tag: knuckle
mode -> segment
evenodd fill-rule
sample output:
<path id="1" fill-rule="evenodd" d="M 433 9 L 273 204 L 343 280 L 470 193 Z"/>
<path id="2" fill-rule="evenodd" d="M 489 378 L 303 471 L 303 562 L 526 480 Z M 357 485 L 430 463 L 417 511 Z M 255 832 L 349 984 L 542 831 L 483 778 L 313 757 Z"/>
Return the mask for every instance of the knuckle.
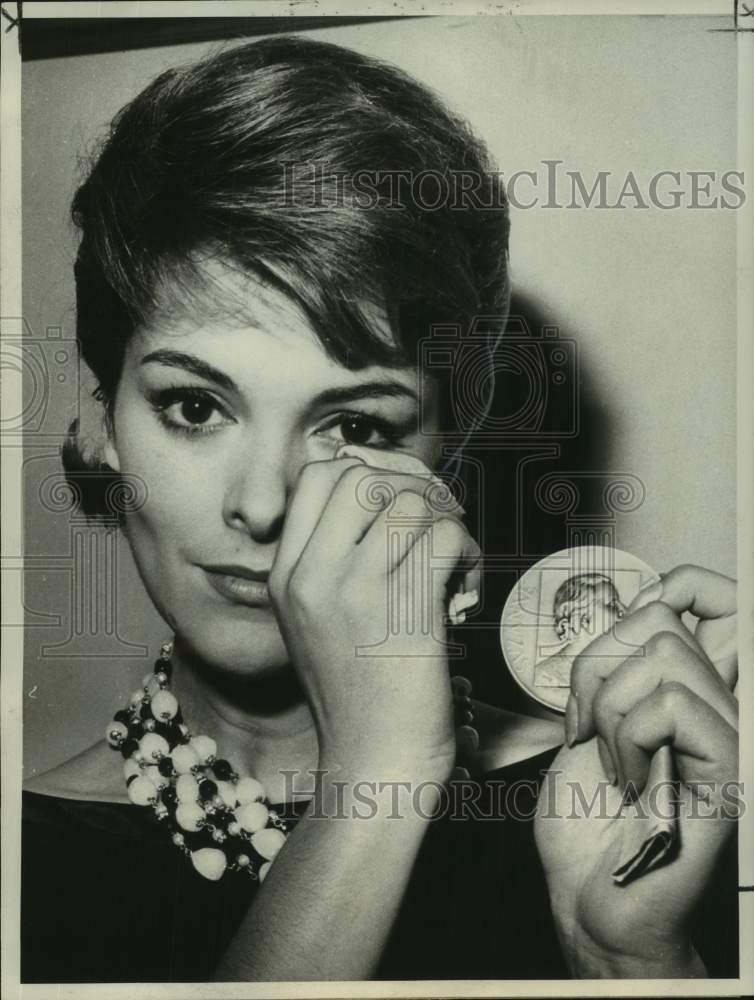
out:
<path id="1" fill-rule="evenodd" d="M 423 497 L 413 489 L 403 489 L 397 494 L 396 499 L 393 505 L 392 512 L 407 516 L 413 515 L 427 519 L 431 516 Z"/>
<path id="2" fill-rule="evenodd" d="M 689 692 L 688 688 L 679 681 L 670 681 L 660 685 L 657 695 L 661 708 L 666 711 L 672 712 L 677 708 L 679 704 L 687 699 Z"/>
<path id="3" fill-rule="evenodd" d="M 674 582 L 681 580 L 687 580 L 697 575 L 701 572 L 704 572 L 703 568 L 695 564 L 689 563 L 683 563 L 671 569 L 669 573 L 665 574 L 665 581 L 669 578 Z"/>
<path id="4" fill-rule="evenodd" d="M 458 520 L 444 516 L 434 521 L 433 533 L 435 540 L 442 544 L 444 548 L 461 548 L 468 533 Z"/>
<path id="5" fill-rule="evenodd" d="M 300 468 L 298 476 L 298 483 L 302 485 L 317 482 L 324 478 L 328 472 L 327 467 L 328 463 L 324 461 L 313 461 L 305 464 Z"/>
<path id="6" fill-rule="evenodd" d="M 643 608 L 639 610 L 638 614 L 651 632 L 658 632 L 666 630 L 669 624 L 675 617 L 671 609 L 661 601 L 652 601 Z"/>
<path id="7" fill-rule="evenodd" d="M 664 660 L 671 660 L 675 658 L 684 645 L 683 640 L 674 632 L 665 630 L 661 630 L 651 637 L 646 646 L 647 655 Z"/>

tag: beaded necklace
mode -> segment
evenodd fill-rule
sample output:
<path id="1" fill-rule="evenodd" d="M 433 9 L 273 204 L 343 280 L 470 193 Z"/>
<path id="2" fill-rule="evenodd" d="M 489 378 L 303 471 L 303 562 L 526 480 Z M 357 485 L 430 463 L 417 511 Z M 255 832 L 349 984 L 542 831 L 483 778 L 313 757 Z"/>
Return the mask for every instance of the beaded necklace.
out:
<path id="1" fill-rule="evenodd" d="M 136 805 L 151 806 L 158 821 L 167 828 L 173 842 L 190 860 L 196 872 L 215 882 L 228 871 L 237 872 L 261 883 L 289 833 L 285 821 L 270 807 L 263 785 L 253 777 L 240 777 L 227 760 L 217 757 L 217 745 L 211 737 L 192 734 L 183 719 L 179 703 L 170 690 L 172 643 L 165 643 L 152 671 L 143 677 L 143 686 L 132 694 L 127 707 L 117 712 L 105 735 L 110 746 L 121 753 L 129 800 Z M 457 675 L 451 679 L 455 708 L 457 756 L 452 779 L 467 780 L 479 743 L 472 710 L 470 681 Z"/>

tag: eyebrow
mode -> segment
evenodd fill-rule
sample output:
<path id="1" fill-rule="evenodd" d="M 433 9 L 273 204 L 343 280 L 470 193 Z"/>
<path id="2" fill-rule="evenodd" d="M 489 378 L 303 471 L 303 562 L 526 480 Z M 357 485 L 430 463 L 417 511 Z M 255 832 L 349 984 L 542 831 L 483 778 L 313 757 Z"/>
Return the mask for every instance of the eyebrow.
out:
<path id="1" fill-rule="evenodd" d="M 312 406 L 321 406 L 348 403 L 364 398 L 385 397 L 407 397 L 418 402 L 418 395 L 411 387 L 393 380 L 371 380 L 357 385 L 330 388 L 319 393 L 312 402 Z M 194 355 L 165 349 L 161 349 L 150 353 L 141 359 L 140 364 L 156 363 L 181 369 L 211 382 L 231 392 L 239 392 L 238 386 L 230 376 Z"/>

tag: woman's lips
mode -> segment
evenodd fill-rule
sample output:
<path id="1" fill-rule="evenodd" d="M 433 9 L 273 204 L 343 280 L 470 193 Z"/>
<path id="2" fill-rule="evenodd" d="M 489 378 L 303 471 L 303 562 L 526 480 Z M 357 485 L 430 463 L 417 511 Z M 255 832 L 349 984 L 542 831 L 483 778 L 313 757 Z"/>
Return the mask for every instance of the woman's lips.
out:
<path id="1" fill-rule="evenodd" d="M 254 607 L 259 606 L 270 607 L 270 601 L 267 583 L 262 580 L 256 580 L 234 575 L 226 572 L 221 572 L 205 569 L 208 580 L 214 589 L 223 597 L 234 603 Z"/>

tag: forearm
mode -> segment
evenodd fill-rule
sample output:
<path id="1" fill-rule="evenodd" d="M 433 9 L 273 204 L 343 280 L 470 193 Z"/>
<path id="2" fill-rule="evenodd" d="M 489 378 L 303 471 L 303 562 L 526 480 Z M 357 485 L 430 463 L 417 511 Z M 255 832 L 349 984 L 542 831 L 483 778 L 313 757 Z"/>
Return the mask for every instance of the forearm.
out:
<path id="1" fill-rule="evenodd" d="M 396 818 L 393 788 L 387 788 L 373 797 L 378 811 L 368 818 L 353 817 L 351 794 L 337 791 L 331 778 L 321 783 L 316 808 L 312 805 L 291 834 L 216 970 L 216 979 L 227 981 L 361 980 L 373 974 L 396 915 L 428 822 L 410 808 L 401 810 L 400 818 Z"/>

